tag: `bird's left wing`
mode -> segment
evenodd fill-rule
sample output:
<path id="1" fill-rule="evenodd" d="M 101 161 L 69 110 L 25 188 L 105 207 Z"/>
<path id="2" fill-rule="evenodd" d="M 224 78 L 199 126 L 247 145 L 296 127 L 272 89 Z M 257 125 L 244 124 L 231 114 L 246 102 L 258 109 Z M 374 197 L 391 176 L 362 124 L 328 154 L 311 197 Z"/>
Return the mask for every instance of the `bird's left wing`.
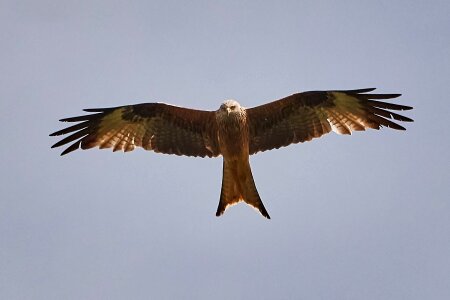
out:
<path id="1" fill-rule="evenodd" d="M 294 143 L 304 142 L 321 136 L 331 131 L 341 134 L 349 134 L 353 131 L 359 131 L 368 128 L 378 129 L 383 126 L 399 130 L 406 129 L 388 119 L 410 122 L 414 120 L 392 112 L 389 110 L 409 110 L 413 107 L 378 101 L 397 97 L 401 94 L 369 94 L 375 89 L 360 89 L 358 90 L 334 91 L 314 91 L 295 94 L 271 103 L 248 109 L 247 114 L 249 125 L 250 142 L 249 149 L 250 154 L 281 147 Z"/>
<path id="2" fill-rule="evenodd" d="M 104 148 L 111 148 L 115 151 L 120 150 L 127 152 L 139 147 L 161 153 L 192 156 L 209 157 L 218 156 L 220 152 L 217 137 L 217 126 L 214 112 L 189 109 L 161 103 L 146 103 L 142 104 L 132 105 L 111 108 L 85 109 L 85 111 L 93 114 L 62 119 L 59 121 L 66 122 L 78 122 L 77 124 L 50 134 L 52 136 L 71 134 L 53 145 L 52 148 L 72 143 L 69 147 L 64 150 L 61 155 L 71 152 L 79 148 L 86 149 L 95 147 Z"/>

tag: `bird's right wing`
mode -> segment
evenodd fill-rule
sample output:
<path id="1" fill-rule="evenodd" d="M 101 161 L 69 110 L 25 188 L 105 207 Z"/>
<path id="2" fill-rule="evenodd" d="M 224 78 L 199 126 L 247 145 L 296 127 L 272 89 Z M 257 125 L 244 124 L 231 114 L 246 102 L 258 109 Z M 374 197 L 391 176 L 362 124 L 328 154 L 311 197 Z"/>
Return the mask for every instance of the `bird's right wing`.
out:
<path id="1" fill-rule="evenodd" d="M 211 157 L 220 155 L 217 137 L 217 125 L 214 112 L 183 108 L 161 103 L 146 103 L 142 104 L 132 105 L 111 108 L 85 109 L 85 111 L 94 113 L 86 115 L 62 119 L 59 121 L 66 122 L 79 122 L 79 123 L 64 129 L 55 132 L 49 135 L 54 136 L 71 134 L 52 146 L 52 148 L 72 143 L 69 147 L 64 150 L 61 155 L 69 153 L 79 148 L 86 149 L 95 147 L 104 148 L 111 148 L 115 151 L 120 150 L 127 152 L 139 147 L 161 153 L 192 156 Z"/>

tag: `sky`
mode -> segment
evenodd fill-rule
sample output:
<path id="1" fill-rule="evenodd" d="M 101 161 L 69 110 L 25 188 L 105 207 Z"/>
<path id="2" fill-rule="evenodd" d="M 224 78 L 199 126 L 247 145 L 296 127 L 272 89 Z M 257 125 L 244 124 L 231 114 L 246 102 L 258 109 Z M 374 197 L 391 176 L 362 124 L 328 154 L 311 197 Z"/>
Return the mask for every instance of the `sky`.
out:
<path id="1" fill-rule="evenodd" d="M 450 299 L 450 170 L 448 125 L 450 84 L 450 1 L 6 1 L 0 1 L 0 132 L 3 140 L 0 149 L 0 299 Z M 215 216 L 221 187 L 222 159 L 189 158 L 159 154 L 138 149 L 127 154 L 95 149 L 59 157 L 60 149 L 49 149 L 58 139 L 48 135 L 64 126 L 58 119 L 82 114 L 84 108 L 117 106 L 145 102 L 165 102 L 198 109 L 216 110 L 224 99 L 234 98 L 246 107 L 252 107 L 302 91 L 367 88 L 376 87 L 381 93 L 403 93 L 396 103 L 413 106 L 414 110 L 403 113 L 416 121 L 405 125 L 408 131 L 374 130 L 342 136 L 332 133 L 313 141 L 251 156 L 252 170 L 259 193 L 272 219 L 268 221 L 244 203 L 230 208 L 220 219 Z"/>

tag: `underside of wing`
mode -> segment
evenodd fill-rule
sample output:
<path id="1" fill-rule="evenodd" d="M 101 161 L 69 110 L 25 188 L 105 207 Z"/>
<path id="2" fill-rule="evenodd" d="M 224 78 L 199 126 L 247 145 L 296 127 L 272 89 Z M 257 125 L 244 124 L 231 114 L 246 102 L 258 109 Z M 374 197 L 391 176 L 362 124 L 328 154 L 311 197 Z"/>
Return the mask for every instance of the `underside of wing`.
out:
<path id="1" fill-rule="evenodd" d="M 405 130 L 405 128 L 391 120 L 407 122 L 413 122 L 410 118 L 392 112 L 392 110 L 408 110 L 412 107 L 379 101 L 399 97 L 401 94 L 370 94 L 374 89 L 367 89 L 336 91 L 314 91 L 295 94 L 273 102 L 247 110 L 250 130 L 250 153 L 253 154 L 260 151 L 264 151 L 285 146 L 294 143 L 304 142 L 321 136 L 331 131 L 341 134 L 350 134 L 354 131 L 361 131 L 367 128 L 379 129 L 384 126 L 399 130 Z"/>
<path id="2" fill-rule="evenodd" d="M 61 119 L 62 122 L 77 122 L 77 124 L 55 132 L 50 136 L 69 135 L 52 146 L 52 148 L 70 144 L 60 155 L 64 155 L 80 148 L 87 149 L 95 147 L 104 148 L 111 148 L 115 151 L 121 150 L 127 152 L 139 147 L 161 153 L 192 156 L 209 157 L 220 155 L 215 128 L 217 127 L 213 112 L 183 108 L 161 103 L 145 103 L 143 104 L 131 105 L 111 108 L 85 109 L 86 112 L 93 113 L 82 116 Z"/>

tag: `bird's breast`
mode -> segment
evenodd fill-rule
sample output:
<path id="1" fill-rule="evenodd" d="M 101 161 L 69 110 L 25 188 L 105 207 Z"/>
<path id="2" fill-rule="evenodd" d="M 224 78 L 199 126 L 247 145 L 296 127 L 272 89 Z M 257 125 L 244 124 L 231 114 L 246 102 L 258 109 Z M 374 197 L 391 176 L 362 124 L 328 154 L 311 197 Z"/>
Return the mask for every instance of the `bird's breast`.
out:
<path id="1" fill-rule="evenodd" d="M 219 144 L 221 152 L 224 158 L 230 160 L 236 159 L 244 157 L 248 157 L 249 153 L 249 132 L 245 116 L 239 117 L 241 116 L 233 117 L 232 116 L 222 119 L 218 119 L 218 132 Z"/>

